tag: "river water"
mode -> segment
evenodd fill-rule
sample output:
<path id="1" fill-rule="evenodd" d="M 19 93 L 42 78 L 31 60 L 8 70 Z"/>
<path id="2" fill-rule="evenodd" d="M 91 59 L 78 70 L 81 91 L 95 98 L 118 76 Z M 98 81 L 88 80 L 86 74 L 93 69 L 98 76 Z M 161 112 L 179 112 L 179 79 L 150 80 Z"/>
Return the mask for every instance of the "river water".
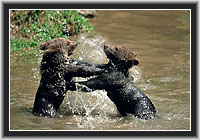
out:
<path id="1" fill-rule="evenodd" d="M 34 116 L 31 112 L 33 105 L 35 94 L 39 85 L 40 76 L 39 73 L 39 63 L 41 58 L 36 62 L 31 64 L 24 60 L 15 61 L 10 63 L 10 129 L 13 130 L 190 130 L 190 95 L 191 93 L 190 86 L 190 11 L 176 10 L 119 10 L 115 11 L 111 10 L 97 11 L 98 17 L 90 20 L 91 24 L 96 26 L 96 34 L 91 36 L 90 35 L 82 34 L 73 39 L 78 40 L 81 44 L 72 57 L 98 63 L 106 63 L 107 60 L 101 46 L 105 44 L 124 45 L 137 52 L 140 60 L 140 64 L 130 70 L 130 75 L 134 84 L 144 92 L 151 100 L 157 109 L 159 113 L 158 119 L 150 120 L 146 121 L 135 118 L 132 116 L 122 117 L 117 111 L 115 106 L 107 96 L 105 91 L 96 91 L 91 93 L 73 92 L 68 91 L 67 95 L 59 111 L 62 116 L 55 118 L 47 118 Z M 80 115 L 84 112 L 85 115 Z"/>

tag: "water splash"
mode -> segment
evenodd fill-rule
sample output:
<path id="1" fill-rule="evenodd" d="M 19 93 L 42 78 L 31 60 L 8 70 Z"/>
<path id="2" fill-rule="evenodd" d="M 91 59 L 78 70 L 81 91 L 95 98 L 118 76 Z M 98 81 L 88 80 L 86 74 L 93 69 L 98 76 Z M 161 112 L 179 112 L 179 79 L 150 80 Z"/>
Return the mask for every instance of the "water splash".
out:
<path id="1" fill-rule="evenodd" d="M 133 67 L 129 69 L 129 76 L 132 82 L 135 83 L 140 81 L 141 79 L 141 75 L 142 77 L 140 69 L 137 67 Z"/>
<path id="2" fill-rule="evenodd" d="M 74 118 L 77 122 L 78 127 L 81 129 L 85 128 L 86 129 L 94 129 L 97 124 L 95 123 L 99 123 L 98 126 L 102 125 L 101 121 L 109 120 L 111 120 L 107 118 L 113 116 L 118 116 L 118 112 L 115 105 L 114 104 L 108 97 L 106 92 L 102 90 L 98 90 L 91 92 L 71 91 L 67 94 L 66 101 L 65 105 L 62 108 L 62 113 L 67 114 L 74 114 Z M 73 56 L 74 58 L 87 61 L 94 63 L 100 64 L 104 63 L 104 64 L 108 62 L 108 60 L 104 52 L 103 47 L 104 45 L 109 43 L 110 44 L 109 40 L 99 35 L 94 36 L 90 36 L 86 34 L 83 34 L 78 37 L 77 41 L 80 43 Z M 133 82 L 137 82 L 140 78 L 140 69 L 135 67 L 130 69 L 130 75 L 131 79 Z M 89 79 L 90 78 L 77 78 L 77 77 L 73 80 L 77 81 L 81 81 Z M 79 116 L 81 115 L 82 117 Z"/>
<path id="3" fill-rule="evenodd" d="M 78 36 L 77 41 L 78 42 L 80 43 L 79 47 L 76 49 L 74 54 L 73 57 L 78 59 L 100 64 L 101 63 L 106 63 L 108 61 L 105 55 L 103 48 L 104 45 L 107 44 L 108 40 L 99 35 L 93 36 L 91 36 L 87 34 L 80 34 L 82 35 Z"/>
<path id="4" fill-rule="evenodd" d="M 42 51 L 39 51 L 38 56 L 38 60 L 37 61 L 38 67 L 34 68 L 32 68 L 33 74 L 33 79 L 34 77 L 36 81 L 34 82 L 36 83 L 40 83 L 40 79 L 41 77 L 40 72 L 40 68 L 39 67 L 42 60 L 42 53 L 43 55 Z"/>
<path id="5" fill-rule="evenodd" d="M 114 116 L 118 116 L 119 114 L 114 103 L 109 99 L 106 92 L 102 90 L 97 90 L 92 92 L 70 91 L 66 94 L 65 102 L 61 106 L 59 112 L 64 115 L 73 115 L 73 117 L 76 121 L 79 129 L 93 129 L 97 128 L 95 126 L 101 127 L 102 125 L 102 129 L 105 125 L 104 121 L 105 122 L 106 120 L 111 123 L 113 122 L 113 119 L 110 119 Z M 107 39 L 99 35 L 91 36 L 87 34 L 82 34 L 77 38 L 77 42 L 79 42 L 79 45 L 72 57 L 76 59 L 83 60 L 94 63 L 99 64 L 103 64 L 101 63 L 107 64 L 108 60 L 104 52 L 103 47 L 106 44 L 113 44 Z M 138 67 L 134 67 L 129 70 L 131 79 L 133 82 L 137 82 L 140 80 L 141 74 L 141 73 Z M 42 59 L 42 52 L 40 56 L 38 59 L 38 68 L 33 68 L 33 77 L 38 80 L 37 81 L 39 84 L 40 75 L 39 66 Z M 74 77 L 74 79 L 72 80 L 79 81 L 87 80 L 92 77 L 86 78 Z"/>

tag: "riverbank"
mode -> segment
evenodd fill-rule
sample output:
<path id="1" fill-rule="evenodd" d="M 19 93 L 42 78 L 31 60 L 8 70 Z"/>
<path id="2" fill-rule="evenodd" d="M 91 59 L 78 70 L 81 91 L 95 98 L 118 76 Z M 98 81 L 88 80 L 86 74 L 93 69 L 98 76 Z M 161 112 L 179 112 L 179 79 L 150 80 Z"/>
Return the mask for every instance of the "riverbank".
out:
<path id="1" fill-rule="evenodd" d="M 10 13 L 10 56 L 12 61 L 16 61 L 16 60 L 21 58 L 25 59 L 29 59 L 30 57 L 35 58 L 33 57 L 38 58 L 39 52 L 40 54 L 38 46 L 42 43 L 54 38 L 65 38 L 70 40 L 70 36 L 75 36 L 81 33 L 94 33 L 95 29 L 95 27 L 90 25 L 90 23 L 86 17 L 78 12 L 77 10 L 12 10 Z"/>

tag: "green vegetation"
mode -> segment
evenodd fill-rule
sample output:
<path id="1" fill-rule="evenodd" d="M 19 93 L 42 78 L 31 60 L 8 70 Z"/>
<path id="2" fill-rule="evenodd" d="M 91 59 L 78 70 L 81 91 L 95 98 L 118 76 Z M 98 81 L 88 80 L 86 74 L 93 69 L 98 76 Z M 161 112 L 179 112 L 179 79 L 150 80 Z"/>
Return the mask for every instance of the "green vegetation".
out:
<path id="1" fill-rule="evenodd" d="M 39 50 L 38 46 L 43 42 L 45 42 L 51 39 L 60 37 L 64 38 L 69 39 L 69 36 L 76 35 L 82 32 L 93 33 L 94 31 L 94 27 L 90 25 L 89 21 L 84 17 L 77 12 L 79 11 L 65 10 L 14 10 L 10 12 L 10 47 L 11 57 L 16 56 L 29 57 L 30 55 L 36 57 L 38 56 Z"/>

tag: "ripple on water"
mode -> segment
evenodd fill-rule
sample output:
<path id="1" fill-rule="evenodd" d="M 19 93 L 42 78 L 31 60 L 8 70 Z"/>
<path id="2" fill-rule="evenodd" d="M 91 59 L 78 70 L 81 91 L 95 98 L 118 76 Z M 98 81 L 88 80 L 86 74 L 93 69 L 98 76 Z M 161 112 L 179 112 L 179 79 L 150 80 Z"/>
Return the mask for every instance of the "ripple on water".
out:
<path id="1" fill-rule="evenodd" d="M 183 79 L 180 77 L 164 77 L 160 79 L 160 82 L 173 82 L 178 81 Z"/>
<path id="2" fill-rule="evenodd" d="M 10 78 L 11 81 L 18 80 L 22 79 L 23 78 L 12 76 Z"/>

